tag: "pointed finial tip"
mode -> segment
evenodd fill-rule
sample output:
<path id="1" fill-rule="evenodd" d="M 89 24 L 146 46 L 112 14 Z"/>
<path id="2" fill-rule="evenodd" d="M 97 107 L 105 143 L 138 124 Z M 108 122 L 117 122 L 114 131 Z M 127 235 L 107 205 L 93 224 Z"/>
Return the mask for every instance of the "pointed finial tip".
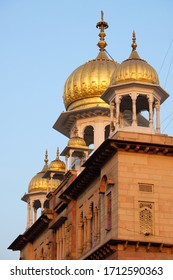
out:
<path id="1" fill-rule="evenodd" d="M 100 49 L 100 51 L 104 51 L 106 46 L 107 46 L 107 44 L 104 39 L 104 38 L 106 35 L 104 31 L 104 30 L 108 28 L 108 23 L 104 21 L 104 14 L 102 10 L 101 12 L 101 21 L 99 21 L 96 25 L 96 27 L 100 29 L 100 33 L 99 34 L 100 40 L 97 45 L 98 45 L 98 46 Z"/>
<path id="2" fill-rule="evenodd" d="M 59 148 L 57 146 L 56 159 L 59 159 Z"/>
<path id="3" fill-rule="evenodd" d="M 136 34 L 134 30 L 133 29 L 132 38 L 132 42 L 131 46 L 133 51 L 136 50 L 137 46 L 136 41 Z"/>
<path id="4" fill-rule="evenodd" d="M 101 21 L 105 20 L 104 19 L 104 13 L 105 12 L 101 11 Z"/>
<path id="5" fill-rule="evenodd" d="M 44 158 L 45 165 L 48 165 L 48 150 L 46 148 L 45 155 L 45 160 Z"/>

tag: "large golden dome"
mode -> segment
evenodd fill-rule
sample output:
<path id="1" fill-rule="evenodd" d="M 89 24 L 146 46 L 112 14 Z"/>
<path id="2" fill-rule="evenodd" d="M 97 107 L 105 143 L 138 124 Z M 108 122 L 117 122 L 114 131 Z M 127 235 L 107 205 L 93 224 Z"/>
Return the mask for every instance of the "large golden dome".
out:
<path id="1" fill-rule="evenodd" d="M 133 39 L 132 47 L 132 51 L 129 58 L 123 61 L 117 68 L 114 72 L 111 79 L 111 85 L 113 85 L 135 81 L 144 83 L 148 83 L 152 84 L 159 85 L 159 80 L 158 75 L 155 69 L 149 64 L 144 60 L 140 58 L 136 50 L 137 45 L 136 42 L 135 32 L 133 32 L 133 36 L 132 41 Z"/>
<path id="2" fill-rule="evenodd" d="M 45 164 L 42 170 L 43 171 L 38 172 L 31 180 L 28 187 L 28 193 L 37 192 L 48 192 L 50 188 L 49 180 L 46 178 L 42 178 L 44 174 L 45 174 L 48 169 L 48 165 L 47 152 L 46 153 L 45 160 Z M 52 190 L 56 189 L 57 188 L 59 183 L 58 180 L 52 180 L 52 187 L 51 185 Z"/>
<path id="3" fill-rule="evenodd" d="M 99 54 L 95 59 L 91 60 L 80 66 L 75 70 L 72 73 L 68 78 L 65 83 L 64 89 L 64 93 L 63 97 L 65 106 L 68 111 L 79 109 L 88 108 L 96 106 L 100 106 L 109 107 L 100 97 L 102 94 L 110 84 L 110 79 L 113 73 L 117 67 L 118 63 L 112 59 L 109 59 L 105 52 L 106 43 L 104 40 L 105 35 L 104 29 L 108 28 L 108 24 L 103 20 L 103 13 L 102 18 L 100 22 L 97 23 L 96 27 L 100 28 L 100 34 L 99 32 L 100 40 L 98 43 L 100 50 Z"/>

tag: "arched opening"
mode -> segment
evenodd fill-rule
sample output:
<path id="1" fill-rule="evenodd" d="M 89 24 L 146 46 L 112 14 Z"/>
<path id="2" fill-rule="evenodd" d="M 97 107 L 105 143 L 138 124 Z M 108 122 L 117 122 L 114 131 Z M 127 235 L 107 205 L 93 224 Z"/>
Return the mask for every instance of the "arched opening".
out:
<path id="1" fill-rule="evenodd" d="M 105 193 L 107 185 L 107 177 L 108 176 L 104 175 L 101 180 L 100 187 L 100 193 Z"/>
<path id="2" fill-rule="evenodd" d="M 41 214 L 41 204 L 40 200 L 35 200 L 33 204 L 33 208 L 34 218 L 34 223 L 37 219 Z"/>
<path id="3" fill-rule="evenodd" d="M 87 145 L 87 146 L 91 146 L 89 145 L 94 144 L 94 128 L 90 125 L 88 126 L 86 126 L 84 130 L 84 134 L 83 137 Z"/>
<path id="4" fill-rule="evenodd" d="M 145 127 L 149 127 L 149 107 L 148 98 L 144 95 L 138 95 L 136 102 L 136 106 L 137 120 L 137 125 L 140 126 Z"/>
<path id="5" fill-rule="evenodd" d="M 41 204 L 40 200 L 35 200 L 33 204 L 34 209 L 38 209 L 41 208 Z"/>
<path id="6" fill-rule="evenodd" d="M 120 104 L 120 126 L 122 127 L 131 126 L 132 124 L 132 100 L 130 96 L 128 95 L 127 95 L 123 97 Z"/>
<path id="7" fill-rule="evenodd" d="M 49 200 L 46 200 L 44 203 L 43 208 L 45 209 L 49 209 Z"/>

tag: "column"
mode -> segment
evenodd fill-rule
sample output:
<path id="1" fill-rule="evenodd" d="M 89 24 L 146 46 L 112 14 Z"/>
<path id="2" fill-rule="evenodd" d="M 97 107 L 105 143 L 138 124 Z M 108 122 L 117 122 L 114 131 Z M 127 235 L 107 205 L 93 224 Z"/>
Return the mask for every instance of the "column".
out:
<path id="1" fill-rule="evenodd" d="M 30 203 L 30 207 L 29 220 L 29 226 L 32 226 L 33 222 L 33 205 L 34 203 L 31 199 Z"/>
<path id="2" fill-rule="evenodd" d="M 32 224 L 32 210 L 30 200 L 27 205 L 27 228 L 29 228 Z"/>
<path id="3" fill-rule="evenodd" d="M 95 244 L 98 240 L 98 209 L 96 206 L 94 209 L 94 238 Z"/>
<path id="4" fill-rule="evenodd" d="M 59 228 L 56 233 L 57 237 L 57 259 L 60 259 L 60 246 L 59 233 Z"/>
<path id="5" fill-rule="evenodd" d="M 78 229 L 78 249 L 79 257 L 82 253 L 83 249 L 83 214 L 81 213 L 79 218 Z"/>
<path id="6" fill-rule="evenodd" d="M 132 105 L 132 126 L 136 126 L 137 125 L 136 114 L 136 99 L 137 97 L 135 93 L 133 93 L 132 95 L 131 93 Z"/>
<path id="7" fill-rule="evenodd" d="M 63 247 L 63 251 L 62 256 L 64 260 L 65 258 L 65 244 L 66 246 L 65 241 L 65 236 L 66 238 L 65 233 L 65 224 L 63 224 L 62 227 L 62 241 Z"/>
<path id="8" fill-rule="evenodd" d="M 75 151 L 71 150 L 69 152 L 70 160 L 70 164 L 69 169 L 72 169 L 72 164 L 73 160 L 72 153 Z"/>
<path id="9" fill-rule="evenodd" d="M 115 129 L 115 123 L 114 125 L 115 119 L 114 112 L 115 108 L 115 104 L 114 101 L 111 101 L 110 106 L 110 130 L 112 133 Z"/>
<path id="10" fill-rule="evenodd" d="M 68 170 L 68 163 L 69 155 L 66 155 L 65 157 L 66 169 L 66 173 Z"/>
<path id="11" fill-rule="evenodd" d="M 88 251 L 91 247 L 92 239 L 92 206 L 90 206 L 89 209 L 87 217 L 87 249 Z"/>
<path id="12" fill-rule="evenodd" d="M 66 251 L 65 256 L 67 260 L 69 253 L 69 232 L 68 225 L 67 221 L 65 221 L 65 225 L 66 239 Z"/>
<path id="13" fill-rule="evenodd" d="M 34 224 L 37 218 L 37 210 L 38 209 L 34 208 Z"/>
<path id="14" fill-rule="evenodd" d="M 87 220 L 85 216 L 84 219 L 84 239 L 83 250 L 86 251 L 87 243 Z"/>
<path id="15" fill-rule="evenodd" d="M 120 119 L 120 110 L 121 96 L 118 96 L 117 94 L 116 99 L 116 129 L 120 128 L 119 127 Z"/>
<path id="16" fill-rule="evenodd" d="M 160 101 L 155 101 L 156 115 L 156 132 L 159 133 L 160 133 Z"/>
<path id="17" fill-rule="evenodd" d="M 149 127 L 152 128 L 153 128 L 153 97 L 151 94 L 149 97 L 148 95 L 149 109 Z"/>

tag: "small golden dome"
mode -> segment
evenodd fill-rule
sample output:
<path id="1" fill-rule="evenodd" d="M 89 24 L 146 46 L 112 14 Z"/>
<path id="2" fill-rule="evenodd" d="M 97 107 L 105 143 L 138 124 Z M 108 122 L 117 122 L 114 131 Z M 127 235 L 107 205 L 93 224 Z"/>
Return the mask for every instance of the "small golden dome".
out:
<path id="1" fill-rule="evenodd" d="M 72 73 L 65 82 L 63 100 L 64 98 L 64 105 L 68 111 L 79 109 L 88 108 L 95 106 L 99 106 L 108 107 L 108 106 L 100 97 L 102 94 L 110 84 L 110 80 L 113 73 L 117 67 L 118 63 L 107 56 L 105 52 L 106 43 L 104 40 L 105 35 L 104 29 L 108 28 L 108 24 L 103 20 L 103 11 L 101 21 L 97 23 L 96 27 L 100 29 L 99 37 L 100 35 L 100 40 L 98 43 L 98 47 L 101 49 L 96 59 L 91 60 L 84 64 L 80 66 L 75 70 Z"/>
<path id="2" fill-rule="evenodd" d="M 158 75 L 154 68 L 144 60 L 140 58 L 136 50 L 137 45 L 136 42 L 135 32 L 133 32 L 133 36 L 132 41 L 133 39 L 132 46 L 132 51 L 129 58 L 123 61 L 117 68 L 114 72 L 111 79 L 111 85 L 113 85 L 136 81 L 144 83 L 147 83 L 159 85 L 159 80 Z"/>
<path id="3" fill-rule="evenodd" d="M 85 140 L 82 138 L 78 136 L 78 130 L 76 127 L 74 131 L 75 135 L 75 136 L 71 138 L 68 142 L 67 146 L 70 147 L 85 147 L 87 146 Z"/>
<path id="4" fill-rule="evenodd" d="M 59 151 L 57 148 L 57 154 L 56 159 L 51 162 L 49 166 L 49 170 L 54 171 L 60 171 L 65 173 L 66 169 L 65 163 L 59 159 Z"/>
<path id="5" fill-rule="evenodd" d="M 69 146 L 74 147 L 74 146 L 77 147 L 86 147 L 87 146 L 85 140 L 82 138 L 78 136 L 79 137 L 72 137 L 68 142 L 68 147 L 71 147 Z"/>
<path id="6" fill-rule="evenodd" d="M 46 192 L 48 191 L 50 187 L 49 184 L 49 180 L 46 178 L 42 178 L 44 174 L 45 174 L 48 169 L 48 155 L 46 150 L 45 160 L 45 164 L 42 170 L 43 171 L 38 172 L 31 180 L 29 184 L 28 191 L 28 193 L 37 192 L 41 191 Z M 58 180 L 52 180 L 52 188 L 53 190 L 57 188 L 59 184 Z"/>

